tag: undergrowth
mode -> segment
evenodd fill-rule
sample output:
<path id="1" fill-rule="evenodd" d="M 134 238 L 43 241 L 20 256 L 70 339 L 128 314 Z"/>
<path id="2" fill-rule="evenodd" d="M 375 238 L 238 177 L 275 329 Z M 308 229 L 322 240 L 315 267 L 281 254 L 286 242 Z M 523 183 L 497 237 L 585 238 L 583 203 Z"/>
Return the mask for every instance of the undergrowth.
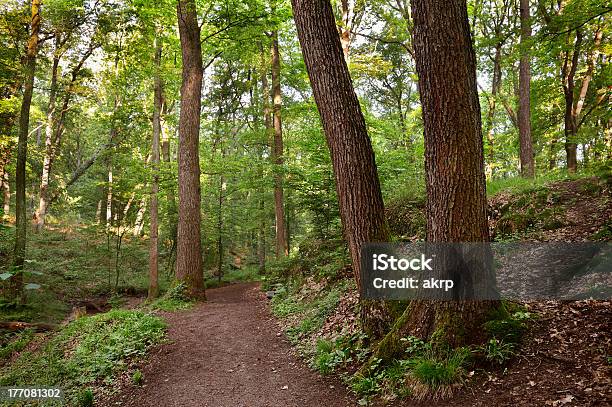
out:
<path id="1" fill-rule="evenodd" d="M 91 388 L 109 387 L 118 373 L 130 369 L 136 361 L 144 356 L 150 347 L 164 340 L 165 334 L 165 324 L 159 317 L 139 311 L 119 310 L 112 310 L 108 312 L 80 318 L 63 327 L 55 333 L 38 349 L 22 352 L 14 362 L 0 370 L 0 386 L 28 386 L 34 384 L 42 386 L 62 388 L 68 405 L 93 405 L 93 392 Z"/>

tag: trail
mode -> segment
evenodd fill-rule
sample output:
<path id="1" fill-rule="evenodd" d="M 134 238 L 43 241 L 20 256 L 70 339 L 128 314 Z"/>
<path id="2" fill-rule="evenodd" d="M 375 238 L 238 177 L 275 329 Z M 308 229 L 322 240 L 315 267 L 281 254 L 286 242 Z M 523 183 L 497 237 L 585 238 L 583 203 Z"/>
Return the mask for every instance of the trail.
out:
<path id="1" fill-rule="evenodd" d="M 358 404 L 348 395 L 344 386 L 337 381 L 325 379 L 308 369 L 279 332 L 279 328 L 268 311 L 265 297 L 253 283 L 232 285 L 207 291 L 208 301 L 188 311 L 162 314 L 168 323 L 170 343 L 166 344 L 154 351 L 146 365 L 141 369 L 144 375 L 144 384 L 140 386 L 126 384 L 113 399 L 104 404 L 108 406 L 202 407 L 315 406 L 354 406 Z"/>

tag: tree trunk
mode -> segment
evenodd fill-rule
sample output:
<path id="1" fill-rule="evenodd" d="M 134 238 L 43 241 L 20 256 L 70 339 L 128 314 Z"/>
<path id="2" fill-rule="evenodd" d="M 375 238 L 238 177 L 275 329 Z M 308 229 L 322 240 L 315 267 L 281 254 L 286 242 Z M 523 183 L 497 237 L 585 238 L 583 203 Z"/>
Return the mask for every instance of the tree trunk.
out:
<path id="1" fill-rule="evenodd" d="M 276 258 L 288 255 L 288 248 L 286 238 L 286 231 L 284 211 L 283 184 L 283 143 L 281 113 L 281 95 L 280 72 L 280 60 L 278 38 L 278 31 L 272 32 L 272 83 L 273 105 L 273 116 L 274 138 L 272 149 L 272 156 L 274 164 L 274 187 L 275 209 L 276 231 Z"/>
<path id="2" fill-rule="evenodd" d="M 45 153 L 41 178 L 39 205 L 35 215 L 36 223 L 36 232 L 43 229 L 50 200 L 49 191 L 49 183 L 52 167 L 55 157 L 64 129 L 64 125 L 69 105 L 74 89 L 75 84 L 86 60 L 91 56 L 96 47 L 92 44 L 81 57 L 71 71 L 70 76 L 70 81 L 59 112 L 59 116 L 56 121 L 55 114 L 55 102 L 57 89 L 57 70 L 59 62 L 59 50 L 56 49 L 53 65 L 50 96 L 45 138 Z"/>
<path id="3" fill-rule="evenodd" d="M 30 109 L 32 101 L 38 44 L 38 40 L 41 24 L 40 14 L 41 0 L 31 0 L 31 32 L 27 42 L 26 53 L 24 60 L 25 76 L 23 97 L 20 112 L 15 184 L 16 194 L 16 227 L 13 266 L 17 273 L 10 280 L 10 291 L 15 297 L 21 297 L 23 293 L 23 277 L 22 272 L 25 259 L 27 225 L 26 204 L 26 175 L 27 141 L 29 129 Z"/>
<path id="4" fill-rule="evenodd" d="M 39 208 L 36 214 L 36 231 L 40 232 L 44 225 L 46 214 L 48 199 L 48 190 L 51 167 L 53 144 L 54 122 L 57 88 L 57 82 L 58 70 L 60 59 L 59 48 L 61 43 L 60 34 L 56 32 L 54 56 L 52 66 L 49 100 L 46 116 L 45 131 L 45 154 L 43 159 L 43 163 L 40 188 Z"/>
<path id="5" fill-rule="evenodd" d="M 531 130 L 530 99 L 530 83 L 531 79 L 530 66 L 530 53 L 529 51 L 531 35 L 531 25 L 529 0 L 520 0 L 521 42 L 521 53 L 519 65 L 519 99 L 518 114 L 520 157 L 520 172 L 523 177 L 533 178 L 535 174 L 535 168 Z"/>
<path id="6" fill-rule="evenodd" d="M 198 297 L 204 297 L 204 281 L 203 277 L 200 222 L 201 222 L 199 143 L 201 92 L 203 71 L 200 38 L 200 29 L 198 24 L 195 0 L 179 0 L 177 6 L 177 12 L 183 64 L 182 72 L 181 103 L 179 123 L 179 145 L 178 160 L 179 168 L 178 179 L 179 197 L 177 243 L 176 276 L 179 281 L 185 282 L 191 295 Z"/>
<path id="7" fill-rule="evenodd" d="M 488 144 L 486 173 L 488 178 L 492 178 L 494 171 L 495 152 L 494 143 L 494 122 L 497 100 L 497 96 L 501 87 L 502 74 L 501 67 L 501 60 L 502 42 L 497 42 L 495 49 L 495 53 L 493 63 L 493 73 L 491 95 L 489 99 L 486 123 L 486 131 Z"/>
<path id="8" fill-rule="evenodd" d="M 160 71 L 162 48 L 161 38 L 156 37 L 155 58 L 154 97 L 152 145 L 151 163 L 153 173 L 151 189 L 150 206 L 150 231 L 149 236 L 150 240 L 149 253 L 149 278 L 148 299 L 153 299 L 159 296 L 158 273 L 158 203 L 159 181 L 160 145 L 161 123 L 162 99 L 162 83 L 160 75 Z"/>
<path id="9" fill-rule="evenodd" d="M 582 43 L 583 35 L 581 30 L 577 28 L 575 42 L 571 60 L 569 58 L 569 51 L 566 51 L 565 60 L 562 71 L 564 81 L 563 86 L 565 102 L 564 127 L 565 139 L 566 163 L 568 171 L 573 174 L 577 169 L 577 145 L 576 141 L 577 129 L 577 124 L 574 106 L 575 76 L 577 70 Z"/>
<path id="10" fill-rule="evenodd" d="M 390 236 L 384 213 L 384 208 L 373 150 L 359 102 L 354 90 L 339 38 L 330 2 L 326 0 L 292 0 L 295 21 L 304 59 L 330 151 L 335 178 L 341 219 L 345 237 L 350 251 L 355 281 L 360 288 L 361 256 L 361 247 L 364 243 L 389 241 Z M 388 303 L 380 301 L 362 301 L 361 317 L 364 330 L 370 335 L 376 337 L 385 332 L 393 319 Z"/>
<path id="11" fill-rule="evenodd" d="M 462 0 L 412 0 L 414 22 L 414 48 L 424 126 L 427 199 L 427 242 L 489 242 L 486 208 L 485 182 L 480 110 L 476 80 L 476 60 L 470 36 L 466 2 Z M 398 354 L 402 348 L 400 338 L 411 335 L 453 346 L 480 341 L 481 326 L 492 307 L 499 305 L 494 301 L 460 300 L 450 301 L 414 300 L 409 306 L 394 327 L 378 345 L 374 356 L 386 360 Z M 488 278 L 487 274 L 477 278 Z M 476 270 L 465 270 L 472 273 Z"/>
<path id="12" fill-rule="evenodd" d="M 10 188 L 10 176 L 9 172 L 5 168 L 3 175 L 2 181 L 3 185 L 3 214 L 4 218 L 8 218 L 10 214 L 10 201 L 11 197 Z"/>
<path id="13" fill-rule="evenodd" d="M 265 203 L 263 199 L 261 199 L 259 204 L 260 208 L 260 224 L 258 236 L 258 255 L 259 271 L 261 274 L 265 273 L 266 251 L 266 246 L 265 231 L 266 227 L 265 216 Z"/>

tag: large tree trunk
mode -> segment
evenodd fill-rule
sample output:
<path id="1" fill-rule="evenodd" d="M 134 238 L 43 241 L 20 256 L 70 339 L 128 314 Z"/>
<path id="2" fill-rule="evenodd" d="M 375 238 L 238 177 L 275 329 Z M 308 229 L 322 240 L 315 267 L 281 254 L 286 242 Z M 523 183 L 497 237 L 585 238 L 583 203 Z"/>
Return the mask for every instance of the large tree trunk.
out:
<path id="1" fill-rule="evenodd" d="M 155 54 L 154 100 L 152 144 L 151 163 L 153 174 L 151 189 L 150 206 L 150 231 L 149 236 L 150 240 L 149 253 L 149 278 L 148 299 L 154 299 L 159 295 L 158 274 L 158 203 L 159 181 L 160 145 L 161 123 L 162 99 L 162 83 L 160 75 L 160 71 L 162 48 L 161 40 L 158 36 L 155 40 L 156 45 Z"/>
<path id="2" fill-rule="evenodd" d="M 535 174 L 535 169 L 531 129 L 530 100 L 530 80 L 531 82 L 529 43 L 531 36 L 531 28 L 529 0 L 520 0 L 521 42 L 521 53 L 519 65 L 519 99 L 518 114 L 520 157 L 520 172 L 523 177 L 533 178 Z"/>
<path id="3" fill-rule="evenodd" d="M 23 277 L 22 272 L 25 259 L 27 225 L 26 204 L 26 175 L 27 141 L 29 129 L 30 109 L 32 101 L 38 44 L 38 40 L 41 24 L 40 14 L 41 0 L 31 0 L 31 33 L 27 42 L 26 53 L 24 60 L 25 75 L 24 86 L 24 92 L 20 111 L 18 145 L 15 182 L 16 190 L 16 227 L 13 266 L 17 273 L 10 280 L 10 290 L 15 297 L 23 295 Z"/>
<path id="4" fill-rule="evenodd" d="M 341 219 L 345 236 L 351 256 L 355 281 L 360 288 L 361 246 L 366 242 L 387 242 L 390 236 L 384 213 L 384 208 L 373 150 L 364 119 L 344 57 L 330 2 L 326 0 L 292 0 L 295 21 L 304 59 L 330 151 L 335 178 Z M 362 301 L 362 323 L 366 332 L 377 337 L 387 330 L 393 318 L 387 303 L 379 301 Z"/>
<path id="5" fill-rule="evenodd" d="M 200 29 L 198 24 L 195 0 L 179 0 L 177 6 L 178 22 L 182 53 L 183 67 L 181 94 L 181 103 L 179 123 L 179 147 L 178 158 L 179 170 L 178 177 L 179 197 L 177 243 L 176 276 L 179 281 L 185 282 L 192 296 L 204 297 L 204 281 L 203 277 L 200 222 L 201 222 L 199 143 L 201 92 L 203 70 L 200 39 Z"/>
<path id="6" fill-rule="evenodd" d="M 470 35 L 466 4 L 464 0 L 413 0 L 412 7 L 415 25 L 414 31 L 415 55 L 423 114 L 425 145 L 425 161 L 427 184 L 427 242 L 486 242 L 490 240 L 487 219 L 483 152 L 479 101 L 476 80 L 476 60 Z M 422 337 L 429 337 L 445 320 L 458 327 L 463 326 L 467 336 L 476 332 L 493 304 L 487 302 L 467 301 L 454 303 L 415 304 L 410 307 L 413 321 L 422 322 L 411 328 Z M 449 343 L 459 344 L 470 339 L 461 337 L 448 326 L 445 336 Z"/>
<path id="7" fill-rule="evenodd" d="M 272 149 L 272 156 L 275 167 L 274 170 L 274 187 L 275 209 L 276 231 L 276 258 L 288 255 L 288 249 L 286 237 L 286 231 L 284 211 L 283 184 L 283 143 L 281 113 L 281 95 L 280 72 L 280 60 L 278 38 L 278 31 L 272 32 L 272 83 L 273 105 L 273 117 L 274 137 Z"/>
<path id="8" fill-rule="evenodd" d="M 486 209 L 485 182 L 480 110 L 476 80 L 476 60 L 471 40 L 465 0 L 413 0 L 412 5 L 414 20 L 414 48 L 424 126 L 427 199 L 427 242 L 488 242 L 489 238 Z M 457 346 L 480 340 L 481 325 L 493 306 L 498 306 L 495 301 L 458 300 L 452 301 L 414 300 L 378 346 L 374 356 L 386 360 L 398 354 L 402 348 L 400 338 L 409 335 L 431 340 L 434 333 L 436 342 Z M 476 273 L 476 270 L 466 270 L 462 273 Z M 475 278 L 488 278 L 488 273 Z"/>

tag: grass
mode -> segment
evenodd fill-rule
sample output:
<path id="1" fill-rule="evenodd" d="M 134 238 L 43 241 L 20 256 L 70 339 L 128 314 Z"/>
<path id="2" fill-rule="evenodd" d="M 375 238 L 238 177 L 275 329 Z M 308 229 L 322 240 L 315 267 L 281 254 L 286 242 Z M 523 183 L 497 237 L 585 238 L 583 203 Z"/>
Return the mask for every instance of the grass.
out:
<path id="1" fill-rule="evenodd" d="M 494 179 L 487 182 L 487 195 L 490 197 L 502 192 L 507 192 L 513 194 L 519 194 L 542 187 L 550 183 L 567 180 L 573 180 L 588 177 L 594 175 L 589 171 L 582 171 L 572 175 L 563 169 L 556 169 L 558 170 L 548 172 L 533 179 L 520 177 L 502 178 Z"/>
<path id="2" fill-rule="evenodd" d="M 65 326 L 55 333 L 37 350 L 23 351 L 12 364 L 0 369 L 0 386 L 38 385 L 62 387 L 68 405 L 91 405 L 93 400 L 88 404 L 90 387 L 110 386 L 117 374 L 130 368 L 133 362 L 143 357 L 152 346 L 165 340 L 165 324 L 159 317 L 139 311 L 125 310 L 114 310 L 89 317 L 82 317 Z"/>
<path id="3" fill-rule="evenodd" d="M 246 266 L 239 269 L 232 269 L 224 273 L 220 282 L 217 277 L 207 277 L 205 283 L 207 289 L 214 288 L 229 284 L 240 282 L 259 281 L 261 277 L 256 266 Z"/>
<path id="4" fill-rule="evenodd" d="M 159 298 L 148 304 L 148 308 L 166 311 L 176 311 L 190 309 L 194 304 L 193 300 L 187 295 L 185 283 L 177 283 L 172 286 Z"/>

